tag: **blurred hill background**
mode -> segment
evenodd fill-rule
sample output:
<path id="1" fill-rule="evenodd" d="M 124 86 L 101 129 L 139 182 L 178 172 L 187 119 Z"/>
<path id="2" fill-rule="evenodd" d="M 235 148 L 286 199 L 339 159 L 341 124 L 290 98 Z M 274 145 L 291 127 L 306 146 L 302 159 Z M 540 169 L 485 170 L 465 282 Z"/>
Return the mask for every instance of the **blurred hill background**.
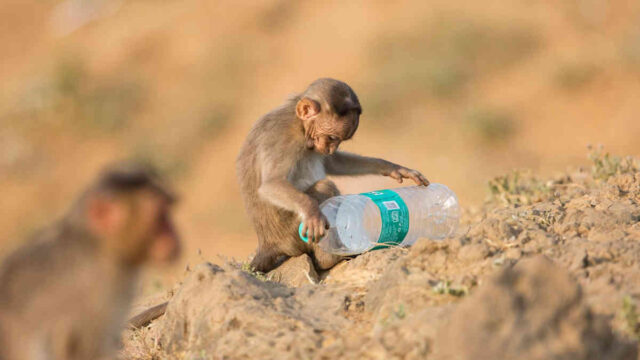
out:
<path id="1" fill-rule="evenodd" d="M 244 213 L 235 179 L 234 160 L 245 135 L 257 118 L 282 102 L 290 94 L 300 91 L 317 77 L 328 76 L 347 81 L 359 95 L 364 111 L 358 133 L 343 149 L 390 160 L 421 170 L 431 181 L 445 183 L 457 192 L 464 207 L 482 203 L 488 179 L 514 168 L 528 168 L 543 174 L 586 163 L 586 144 L 603 144 L 610 153 L 640 154 L 640 2 L 635 0 L 487 1 L 314 1 L 270 0 L 246 2 L 190 0 L 3 0 L 0 4 L 0 246 L 5 252 L 39 227 L 61 214 L 78 192 L 104 164 L 123 157 L 141 157 L 157 161 L 171 177 L 182 197 L 177 220 L 185 241 L 185 262 L 217 255 L 247 257 L 258 243 Z M 343 192 L 357 192 L 397 186 L 392 180 L 373 178 L 338 180 Z"/>

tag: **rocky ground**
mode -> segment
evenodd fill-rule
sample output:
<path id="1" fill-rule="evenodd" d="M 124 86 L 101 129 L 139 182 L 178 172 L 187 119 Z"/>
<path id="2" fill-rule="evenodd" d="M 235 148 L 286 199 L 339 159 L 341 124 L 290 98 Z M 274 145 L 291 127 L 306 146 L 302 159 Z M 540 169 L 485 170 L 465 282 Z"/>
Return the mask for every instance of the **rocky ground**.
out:
<path id="1" fill-rule="evenodd" d="M 545 181 L 518 171 L 490 182 L 492 196 L 480 210 L 466 210 L 458 236 L 444 241 L 419 240 L 411 249 L 395 248 L 371 252 L 342 263 L 327 273 L 317 275 L 306 256 L 292 259 L 270 274 L 256 274 L 239 264 L 229 262 L 220 266 L 204 263 L 188 271 L 183 281 L 164 297 L 170 299 L 166 314 L 143 329 L 126 331 L 122 359 L 543 359 L 639 359 L 640 313 L 636 306 L 640 301 L 640 160 L 607 156 L 596 151 L 592 155 L 594 166 Z M 142 306 L 158 302 L 158 298 L 143 300 Z"/>

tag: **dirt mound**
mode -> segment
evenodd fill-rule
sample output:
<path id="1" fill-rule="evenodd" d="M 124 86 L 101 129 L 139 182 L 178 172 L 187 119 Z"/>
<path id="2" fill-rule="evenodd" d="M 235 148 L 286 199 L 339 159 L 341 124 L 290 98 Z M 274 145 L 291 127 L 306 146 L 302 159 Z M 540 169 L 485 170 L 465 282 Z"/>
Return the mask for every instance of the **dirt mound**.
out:
<path id="1" fill-rule="evenodd" d="M 145 330 L 146 342 L 129 349 L 135 358 L 186 358 L 191 359 L 222 358 L 245 359 L 278 357 L 288 359 L 309 358 L 325 339 L 324 332 L 335 332 L 346 321 L 339 317 L 328 317 L 327 313 L 318 311 L 322 307 L 314 307 L 315 311 L 309 311 L 316 301 L 308 301 L 315 288 L 294 289 L 272 282 L 263 282 L 240 270 L 232 268 L 223 269 L 209 263 L 200 265 L 189 274 L 170 302 L 165 315 Z"/>
<path id="2" fill-rule="evenodd" d="M 546 181 L 516 173 L 492 181 L 493 197 L 479 212 L 466 212 L 459 236 L 442 241 L 419 240 L 411 249 L 389 249 L 371 252 L 342 263 L 327 273 L 316 274 L 305 258 L 292 259 L 271 274 L 257 274 L 241 270 L 241 266 L 226 264 L 224 269 L 207 263 L 190 272 L 171 300 L 166 314 L 146 328 L 126 333 L 122 358 L 133 359 L 179 358 L 270 359 L 302 358 L 423 359 L 511 358 L 534 359 L 637 359 L 637 340 L 640 335 L 640 315 L 636 305 L 640 298 L 640 174 L 637 159 L 599 159 L 592 172 L 580 171 Z"/>
<path id="3" fill-rule="evenodd" d="M 580 287 L 570 277 L 567 272 L 543 257 L 536 257 L 521 262 L 512 268 L 508 268 L 491 278 L 489 282 L 460 304 L 451 317 L 451 321 L 438 333 L 436 354 L 439 359 L 600 359 L 636 359 L 636 346 L 617 342 L 605 318 L 594 316 L 584 303 Z"/>

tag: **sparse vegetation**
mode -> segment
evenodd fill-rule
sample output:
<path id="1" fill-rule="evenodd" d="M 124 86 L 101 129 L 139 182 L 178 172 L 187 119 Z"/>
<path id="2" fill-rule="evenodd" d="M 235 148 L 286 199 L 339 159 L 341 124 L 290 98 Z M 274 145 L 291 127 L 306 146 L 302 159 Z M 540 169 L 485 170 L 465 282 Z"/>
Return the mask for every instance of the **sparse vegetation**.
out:
<path id="1" fill-rule="evenodd" d="M 394 305 L 388 315 L 381 317 L 380 324 L 384 327 L 388 327 L 393 323 L 399 320 L 404 320 L 407 316 L 407 314 L 404 303 L 400 303 Z"/>
<path id="2" fill-rule="evenodd" d="M 252 276 L 261 281 L 270 281 L 271 279 L 264 273 L 257 271 L 251 267 L 250 262 L 251 261 L 245 261 L 238 263 L 239 266 L 242 271 Z"/>
<path id="3" fill-rule="evenodd" d="M 86 70 L 83 63 L 79 58 L 68 57 L 61 59 L 56 63 L 52 74 L 51 85 L 54 92 L 56 94 L 63 97 L 76 97 L 80 95 L 82 83 L 85 79 L 86 74 Z"/>
<path id="4" fill-rule="evenodd" d="M 113 131 L 122 130 L 128 123 L 131 117 L 142 101 L 144 92 L 140 83 L 125 76 L 115 76 L 110 78 L 111 80 L 101 81 L 91 76 L 87 71 L 81 59 L 69 57 L 58 61 L 51 76 L 50 90 L 43 92 L 52 98 L 43 102 L 46 104 L 50 104 L 55 110 L 67 114 L 65 121 L 69 121 L 85 130 Z"/>
<path id="5" fill-rule="evenodd" d="M 211 137 L 216 135 L 227 127 L 231 121 L 232 115 L 232 110 L 221 106 L 206 113 L 202 119 L 201 128 L 203 135 Z"/>
<path id="6" fill-rule="evenodd" d="M 488 146 L 494 145 L 505 141 L 515 134 L 516 130 L 516 123 L 512 117 L 508 112 L 502 110 L 490 108 L 484 108 L 471 111 L 467 115 L 465 121 L 477 137 Z"/>
<path id="7" fill-rule="evenodd" d="M 295 13 L 298 2 L 289 0 L 278 0 L 269 4 L 258 14 L 257 21 L 263 29 L 271 33 L 274 33 L 284 29 L 290 23 L 290 19 Z"/>
<path id="8" fill-rule="evenodd" d="M 432 287 L 433 292 L 437 294 L 444 294 L 453 296 L 457 297 L 461 297 L 467 295 L 469 291 L 468 287 L 464 286 L 454 286 L 450 280 L 442 280 L 444 281 L 439 281 L 436 285 Z"/>
<path id="9" fill-rule="evenodd" d="M 406 313 L 405 309 L 404 304 L 398 304 L 394 312 L 394 316 L 399 319 L 403 319 L 406 317 Z"/>
<path id="10" fill-rule="evenodd" d="M 516 204 L 518 205 L 529 204 L 540 201 L 547 198 L 550 194 L 551 190 L 551 183 L 539 180 L 528 171 L 521 171 L 515 170 L 505 175 L 496 177 L 488 182 L 489 191 L 492 199 L 497 200 L 505 204 Z"/>
<path id="11" fill-rule="evenodd" d="M 367 95 L 376 111 L 383 110 L 390 111 L 390 105 L 399 105 L 405 97 L 414 98 L 417 93 L 440 99 L 447 99 L 462 94 L 468 83 L 481 74 L 486 74 L 505 67 L 524 59 L 537 48 L 538 42 L 533 31 L 519 24 L 503 27 L 499 27 L 463 18 L 443 17 L 436 21 L 425 21 L 431 25 L 410 34 L 396 34 L 382 40 L 377 39 L 372 51 L 377 62 L 375 66 L 376 88 Z"/>
<path id="12" fill-rule="evenodd" d="M 581 63 L 565 63 L 557 68 L 553 76 L 554 82 L 560 87 L 567 90 L 576 90 L 583 87 L 596 78 L 601 69 L 593 64 Z"/>
<path id="13" fill-rule="evenodd" d="M 506 204 L 525 205 L 545 200 L 549 198 L 556 187 L 565 185 L 569 178 L 562 178 L 550 181 L 543 181 L 532 175 L 530 171 L 515 170 L 507 174 L 496 177 L 488 182 L 490 199 Z M 591 178 L 597 181 L 606 181 L 613 176 L 625 174 L 634 174 L 640 172 L 640 163 L 637 158 L 630 156 L 622 157 L 610 154 L 604 151 L 602 146 L 593 147 L 589 146 L 588 158 L 592 161 L 591 172 Z M 545 221 L 541 217 L 539 221 Z"/>
<path id="14" fill-rule="evenodd" d="M 624 174 L 632 174 L 640 171 L 640 163 L 637 159 L 630 156 L 624 157 L 615 156 L 603 151 L 603 146 L 592 147 L 594 146 L 589 146 L 589 152 L 588 157 L 593 162 L 592 169 L 592 175 L 594 179 L 604 181 L 615 175 Z"/>
<path id="15" fill-rule="evenodd" d="M 640 339 L 640 315 L 638 312 L 637 306 L 631 297 L 627 295 L 623 298 L 622 311 L 622 315 L 624 319 L 626 328 L 629 334 L 630 334 L 637 339 Z"/>

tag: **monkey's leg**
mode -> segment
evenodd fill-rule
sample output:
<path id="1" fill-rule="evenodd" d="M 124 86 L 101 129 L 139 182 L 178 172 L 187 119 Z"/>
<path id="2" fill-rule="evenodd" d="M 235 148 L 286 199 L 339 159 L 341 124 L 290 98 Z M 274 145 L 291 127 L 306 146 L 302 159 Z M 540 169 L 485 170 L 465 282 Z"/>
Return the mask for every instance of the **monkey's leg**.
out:
<path id="1" fill-rule="evenodd" d="M 319 204 L 328 199 L 332 197 L 340 195 L 340 193 L 335 183 L 330 180 L 326 179 L 322 179 L 313 184 L 310 188 L 305 191 L 305 193 L 315 199 Z"/>
<path id="2" fill-rule="evenodd" d="M 308 189 L 306 193 L 318 201 L 319 204 L 332 197 L 340 195 L 340 193 L 336 185 L 330 180 L 324 179 L 317 182 Z M 325 252 L 316 244 L 312 244 L 313 258 L 317 269 L 322 270 L 326 270 L 331 268 L 344 258 L 343 257 Z"/>
<path id="3" fill-rule="evenodd" d="M 274 251 L 270 248 L 259 248 L 250 264 L 251 268 L 257 271 L 266 273 L 277 267 L 282 260 L 283 254 L 280 254 Z"/>

